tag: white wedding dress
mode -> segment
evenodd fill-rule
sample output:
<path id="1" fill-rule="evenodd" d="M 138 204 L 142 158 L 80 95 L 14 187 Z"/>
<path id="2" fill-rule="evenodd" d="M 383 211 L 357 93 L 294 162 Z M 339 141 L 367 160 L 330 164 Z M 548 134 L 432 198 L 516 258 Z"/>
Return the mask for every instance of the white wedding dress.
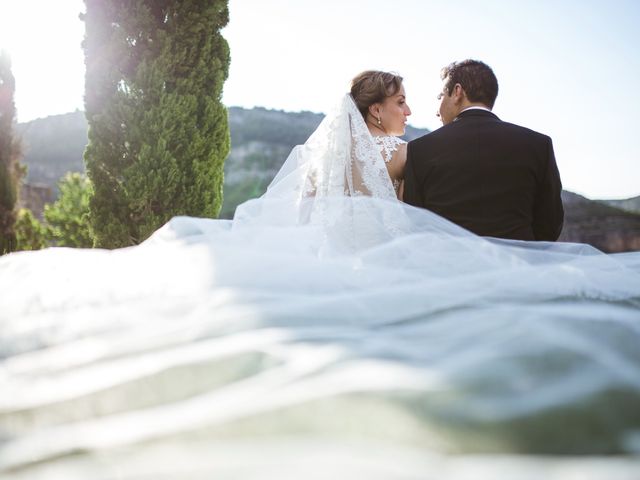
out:
<path id="1" fill-rule="evenodd" d="M 264 196 L 241 205 L 232 221 L 179 217 L 172 220 L 141 245 L 115 251 L 56 248 L 8 255 L 0 259 L 0 475 L 7 479 L 77 479 L 344 478 L 393 479 L 540 478 L 633 479 L 640 467 L 640 316 L 640 254 L 606 255 L 586 245 L 481 239 L 434 214 L 399 203 L 381 153 L 349 96 L 345 97 L 304 145 L 295 148 Z M 565 457 L 539 457 L 548 453 Z"/>

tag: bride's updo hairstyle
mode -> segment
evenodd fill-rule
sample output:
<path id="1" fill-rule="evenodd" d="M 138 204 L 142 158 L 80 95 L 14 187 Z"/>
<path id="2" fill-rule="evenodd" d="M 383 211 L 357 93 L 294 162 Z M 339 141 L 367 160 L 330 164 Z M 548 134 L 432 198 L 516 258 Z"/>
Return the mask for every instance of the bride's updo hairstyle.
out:
<path id="1" fill-rule="evenodd" d="M 366 122 L 369 106 L 374 104 L 383 102 L 385 98 L 396 94 L 401 89 L 403 78 L 396 74 L 388 72 L 371 70 L 362 72 L 352 80 L 350 93 L 363 117 Z"/>

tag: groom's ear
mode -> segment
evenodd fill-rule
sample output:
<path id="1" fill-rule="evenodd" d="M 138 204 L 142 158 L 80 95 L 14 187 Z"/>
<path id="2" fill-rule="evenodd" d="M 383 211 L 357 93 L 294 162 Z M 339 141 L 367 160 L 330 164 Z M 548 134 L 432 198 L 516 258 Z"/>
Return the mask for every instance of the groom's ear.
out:
<path id="1" fill-rule="evenodd" d="M 466 93 L 461 85 L 462 84 L 457 83 L 453 86 L 452 90 L 451 95 L 453 98 L 455 103 L 461 103 L 464 99 L 466 97 Z"/>

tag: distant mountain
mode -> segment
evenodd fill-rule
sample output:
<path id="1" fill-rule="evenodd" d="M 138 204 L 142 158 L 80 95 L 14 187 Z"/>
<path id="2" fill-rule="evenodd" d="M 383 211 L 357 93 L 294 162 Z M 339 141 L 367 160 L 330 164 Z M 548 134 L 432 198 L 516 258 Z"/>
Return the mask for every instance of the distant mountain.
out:
<path id="1" fill-rule="evenodd" d="M 624 210 L 600 201 L 593 201 L 574 193 L 563 191 L 562 196 L 565 213 L 565 224 L 560 239 L 562 241 L 588 243 L 606 252 L 616 252 L 640 250 L 640 214 Z"/>
<path id="2" fill-rule="evenodd" d="M 323 114 L 309 112 L 289 112 L 260 108 L 246 109 L 238 107 L 230 107 L 229 114 L 232 148 L 225 165 L 224 200 L 221 217 L 231 218 L 237 205 L 248 199 L 262 194 L 294 146 L 303 143 L 321 122 Z M 53 116 L 18 125 L 25 149 L 24 163 L 28 168 L 27 183 L 37 184 L 38 194 L 49 189 L 57 194 L 57 182 L 68 171 L 84 172 L 82 156 L 87 142 L 87 125 L 83 112 L 77 112 Z M 606 252 L 640 250 L 640 197 L 622 200 L 593 201 L 567 191 L 562 195 L 565 206 L 565 225 L 560 239 L 565 241 L 589 243 Z M 427 130 L 408 127 L 404 139 L 409 140 L 427 134 Z M 34 189 L 23 189 L 34 197 Z"/>
<path id="3" fill-rule="evenodd" d="M 640 196 L 635 197 L 621 200 L 598 200 L 601 202 L 620 209 L 631 212 L 640 214 Z"/>
<path id="4" fill-rule="evenodd" d="M 77 110 L 76 112 L 37 119 L 26 123 L 18 124 L 17 131 L 22 139 L 24 154 L 23 163 L 27 165 L 28 169 L 26 181 L 31 184 L 40 184 L 52 188 L 57 196 L 57 182 L 63 177 L 66 172 L 84 172 L 83 153 L 87 143 L 87 123 L 83 112 Z"/>

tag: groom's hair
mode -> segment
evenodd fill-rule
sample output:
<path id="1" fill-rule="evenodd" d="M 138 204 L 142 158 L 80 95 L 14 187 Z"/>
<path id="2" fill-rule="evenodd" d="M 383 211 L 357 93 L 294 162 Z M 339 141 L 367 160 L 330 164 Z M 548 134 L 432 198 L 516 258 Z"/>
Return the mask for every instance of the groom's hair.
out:
<path id="1" fill-rule="evenodd" d="M 453 89 L 456 84 L 460 84 L 470 102 L 476 102 L 484 104 L 491 109 L 494 105 L 498 92 L 498 82 L 496 77 L 491 68 L 483 62 L 476 60 L 468 59 L 458 62 L 454 62 L 445 67 L 441 71 L 441 80 L 446 81 L 445 86 L 448 94 L 451 95 Z"/>

